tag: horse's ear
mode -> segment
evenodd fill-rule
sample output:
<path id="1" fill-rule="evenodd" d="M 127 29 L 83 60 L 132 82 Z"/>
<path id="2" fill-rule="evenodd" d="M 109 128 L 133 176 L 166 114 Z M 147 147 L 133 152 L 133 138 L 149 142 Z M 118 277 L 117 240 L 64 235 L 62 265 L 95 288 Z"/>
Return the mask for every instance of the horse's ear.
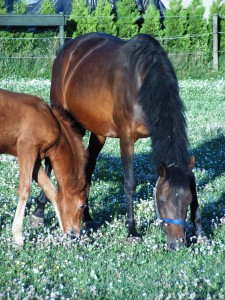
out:
<path id="1" fill-rule="evenodd" d="M 189 161 L 188 170 L 190 173 L 192 171 L 195 166 L 195 157 L 193 156 L 191 156 Z"/>
<path id="2" fill-rule="evenodd" d="M 166 165 L 163 163 L 159 163 L 157 169 L 158 175 L 161 177 L 165 177 L 167 172 Z"/>

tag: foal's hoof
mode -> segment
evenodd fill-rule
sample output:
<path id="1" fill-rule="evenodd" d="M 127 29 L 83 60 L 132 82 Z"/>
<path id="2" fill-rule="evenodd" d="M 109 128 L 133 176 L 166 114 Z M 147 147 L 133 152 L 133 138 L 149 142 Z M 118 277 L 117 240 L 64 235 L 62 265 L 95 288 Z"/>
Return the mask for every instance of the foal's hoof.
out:
<path id="1" fill-rule="evenodd" d="M 128 236 L 126 242 L 129 243 L 141 243 L 142 241 L 142 237 L 140 236 Z"/>
<path id="2" fill-rule="evenodd" d="M 30 223 L 31 227 L 35 227 L 33 228 L 37 227 L 44 226 L 44 218 L 42 218 L 38 217 L 33 214 L 30 216 Z"/>

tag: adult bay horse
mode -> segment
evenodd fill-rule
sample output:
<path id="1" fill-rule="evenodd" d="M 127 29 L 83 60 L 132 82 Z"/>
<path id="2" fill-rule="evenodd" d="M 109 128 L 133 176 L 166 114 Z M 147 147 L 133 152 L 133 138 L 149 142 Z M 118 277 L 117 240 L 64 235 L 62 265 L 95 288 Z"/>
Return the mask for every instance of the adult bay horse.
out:
<path id="1" fill-rule="evenodd" d="M 174 248 L 176 240 L 184 240 L 184 222 L 186 218 L 188 205 L 191 205 L 191 218 L 195 225 L 197 235 L 203 235 L 195 184 L 195 178 L 192 172 L 194 165 L 194 159 L 190 159 L 188 152 L 188 142 L 184 112 L 184 106 L 179 94 L 178 82 L 172 65 L 166 53 L 157 40 L 150 35 L 140 34 L 126 41 L 110 35 L 101 33 L 90 33 L 78 37 L 66 43 L 57 56 L 53 64 L 51 88 L 51 103 L 61 107 L 71 115 L 82 128 L 91 132 L 88 150 L 89 155 L 86 172 L 88 187 L 88 192 L 97 157 L 103 146 L 107 137 L 119 138 L 124 175 L 124 188 L 127 200 L 127 216 L 126 223 L 129 239 L 140 237 L 136 230 L 133 207 L 133 198 L 135 191 L 134 169 L 133 165 L 134 155 L 134 144 L 138 139 L 151 136 L 153 162 L 158 172 L 159 178 L 157 182 L 155 198 L 158 217 L 162 220 L 169 247 Z M 43 218 L 43 206 L 46 202 L 42 194 L 38 201 L 38 207 L 34 215 Z M 87 206 L 84 213 L 84 221 L 91 220 Z"/>
<path id="2" fill-rule="evenodd" d="M 71 122 L 56 108 L 52 110 L 44 101 L 32 95 L 16 93 L 0 89 L 0 154 L 5 153 L 18 157 L 19 171 L 19 187 L 18 189 L 19 199 L 12 228 L 15 241 L 18 245 L 23 245 L 22 226 L 26 203 L 30 193 L 32 177 L 45 192 L 47 196 L 51 201 L 56 212 L 61 227 L 64 233 L 73 230 L 75 234 L 79 234 L 82 215 L 86 204 L 85 169 L 86 157 L 85 150 L 82 143 L 82 137 L 74 132 L 71 127 Z M 54 171 L 58 186 L 58 191 L 54 186 L 45 172 L 41 164 L 41 160 L 46 157 L 49 158 Z"/>

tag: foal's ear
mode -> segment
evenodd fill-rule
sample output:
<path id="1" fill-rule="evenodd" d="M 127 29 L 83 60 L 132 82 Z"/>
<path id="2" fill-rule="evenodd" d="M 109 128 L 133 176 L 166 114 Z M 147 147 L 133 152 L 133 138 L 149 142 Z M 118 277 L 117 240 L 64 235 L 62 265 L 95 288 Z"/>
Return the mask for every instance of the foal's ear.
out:
<path id="1" fill-rule="evenodd" d="M 166 165 L 163 163 L 159 163 L 157 169 L 158 175 L 161 177 L 165 177 L 167 172 Z"/>
<path id="2" fill-rule="evenodd" d="M 84 176 L 79 179 L 77 184 L 78 190 L 82 191 L 84 188 L 86 184 L 86 181 Z"/>
<path id="3" fill-rule="evenodd" d="M 189 161 L 188 170 L 190 173 L 192 171 L 195 166 L 195 157 L 193 156 L 191 156 Z"/>

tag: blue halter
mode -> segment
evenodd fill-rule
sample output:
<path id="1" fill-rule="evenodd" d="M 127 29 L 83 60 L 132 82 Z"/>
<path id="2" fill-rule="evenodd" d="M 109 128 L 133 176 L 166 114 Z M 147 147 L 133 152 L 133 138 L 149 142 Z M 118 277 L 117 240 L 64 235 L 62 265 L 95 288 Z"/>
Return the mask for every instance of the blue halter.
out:
<path id="1" fill-rule="evenodd" d="M 175 219 L 161 218 L 158 208 L 156 196 L 156 193 L 158 181 L 157 181 L 155 190 L 154 195 L 154 199 L 155 207 L 157 218 L 161 223 L 170 224 L 181 225 L 179 226 L 185 227 L 186 222 L 180 219 Z"/>

